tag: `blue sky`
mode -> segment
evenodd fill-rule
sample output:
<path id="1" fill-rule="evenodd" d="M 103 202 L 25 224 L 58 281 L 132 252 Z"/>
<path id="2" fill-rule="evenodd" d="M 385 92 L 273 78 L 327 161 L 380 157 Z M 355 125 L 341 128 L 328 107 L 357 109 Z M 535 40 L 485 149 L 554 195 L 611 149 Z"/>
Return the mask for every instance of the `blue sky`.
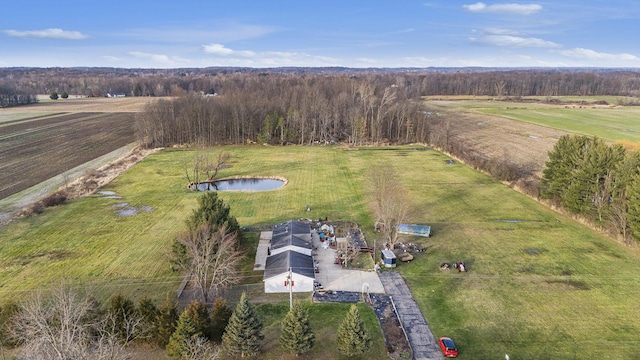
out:
<path id="1" fill-rule="evenodd" d="M 272 67 L 291 66 L 402 67 L 455 67 L 468 66 L 503 67 L 640 67 L 640 4 L 637 0 L 471 1 L 448 0 L 436 1 L 285 0 L 255 1 L 236 0 L 128 1 L 116 0 L 52 1 L 30 0 L 26 2 L 6 1 L 0 9 L 0 67 L 28 66 L 47 67 L 93 66 L 159 68 L 226 66 Z"/>

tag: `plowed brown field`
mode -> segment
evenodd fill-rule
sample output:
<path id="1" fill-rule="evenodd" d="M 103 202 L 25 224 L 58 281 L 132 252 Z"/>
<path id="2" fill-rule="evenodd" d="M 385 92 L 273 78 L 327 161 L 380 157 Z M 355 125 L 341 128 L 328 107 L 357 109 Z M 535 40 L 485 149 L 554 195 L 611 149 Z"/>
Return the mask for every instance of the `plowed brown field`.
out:
<path id="1" fill-rule="evenodd" d="M 110 152 L 134 141 L 133 123 L 135 113 L 126 112 L 106 113 L 79 112 L 5 122 L 0 127 L 0 199 L 7 197 Z"/>
<path id="2" fill-rule="evenodd" d="M 486 158 L 503 158 L 525 169 L 539 177 L 548 157 L 548 152 L 552 150 L 559 137 L 568 132 L 542 126 L 497 117 L 447 109 L 438 109 L 440 119 L 448 121 L 450 135 L 456 141 L 464 144 L 465 148 Z"/>

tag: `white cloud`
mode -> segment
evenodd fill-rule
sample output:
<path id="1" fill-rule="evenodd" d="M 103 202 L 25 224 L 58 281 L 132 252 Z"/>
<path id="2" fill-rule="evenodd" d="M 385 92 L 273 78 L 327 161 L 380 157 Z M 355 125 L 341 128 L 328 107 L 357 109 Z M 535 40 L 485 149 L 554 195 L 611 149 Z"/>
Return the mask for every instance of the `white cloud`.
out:
<path id="1" fill-rule="evenodd" d="M 370 65 L 378 63 L 378 60 L 370 58 L 356 58 L 355 61 L 357 61 L 359 63 L 369 64 Z"/>
<path id="2" fill-rule="evenodd" d="M 234 50 L 225 47 L 224 45 L 220 44 L 211 44 L 207 45 L 203 45 L 203 49 L 205 53 L 224 56 L 233 54 Z"/>
<path id="3" fill-rule="evenodd" d="M 216 65 L 223 66 L 242 66 L 265 67 L 300 66 L 335 66 L 340 64 L 336 59 L 328 57 L 311 55 L 303 52 L 284 52 L 272 51 L 258 52 L 247 50 L 235 50 L 227 47 L 221 44 L 209 44 L 202 46 L 204 52 L 213 56 L 212 60 Z"/>
<path id="4" fill-rule="evenodd" d="M 542 6 L 537 4 L 522 4 L 508 3 L 488 5 L 482 2 L 476 2 L 478 3 L 467 5 L 462 5 L 465 9 L 472 12 L 487 13 L 503 13 L 525 15 L 530 15 L 542 10 Z"/>
<path id="5" fill-rule="evenodd" d="M 166 55 L 158 54 L 145 53 L 143 52 L 133 51 L 128 53 L 130 55 L 138 58 L 150 60 L 157 63 L 166 64 L 172 64 L 175 62 Z"/>
<path id="6" fill-rule="evenodd" d="M 57 28 L 48 28 L 50 29 L 38 30 L 23 31 L 11 30 L 4 30 L 3 32 L 9 36 L 18 37 L 29 37 L 40 38 L 57 39 L 74 40 L 78 40 L 87 39 L 89 36 L 77 31 L 68 31 Z"/>
<path id="7" fill-rule="evenodd" d="M 118 62 L 122 60 L 122 59 L 119 58 L 114 56 L 103 56 L 102 58 L 109 62 Z"/>
<path id="8" fill-rule="evenodd" d="M 230 56 L 253 57 L 257 54 L 253 51 L 245 50 L 235 50 L 228 48 L 221 44 L 209 44 L 202 46 L 204 52 L 208 54 L 219 56 Z"/>
<path id="9" fill-rule="evenodd" d="M 613 54 L 607 53 L 597 52 L 593 50 L 584 48 L 574 48 L 574 49 L 559 51 L 561 55 L 574 58 L 589 60 L 617 60 L 632 61 L 636 61 L 640 60 L 640 58 L 634 55 L 625 53 L 617 54 Z"/>
<path id="10" fill-rule="evenodd" d="M 496 35 L 517 35 L 521 34 L 519 32 L 507 29 L 495 28 L 488 28 L 484 30 L 484 33 Z"/>
<path id="11" fill-rule="evenodd" d="M 120 32 L 114 33 L 115 36 L 123 37 L 128 39 L 135 38 L 147 41 L 169 42 L 182 43 L 187 41 L 193 43 L 205 43 L 209 42 L 216 43 L 225 43 L 243 40 L 258 38 L 274 32 L 278 30 L 277 28 L 270 26 L 253 25 L 230 22 L 218 22 L 218 28 L 207 29 L 197 28 L 149 28 L 131 29 Z"/>
<path id="12" fill-rule="evenodd" d="M 541 39 L 532 37 L 523 37 L 508 35 L 486 35 L 478 37 L 470 37 L 469 40 L 474 43 L 488 46 L 505 47 L 511 47 L 522 48 L 526 47 L 543 48 L 559 48 L 563 45 Z"/>

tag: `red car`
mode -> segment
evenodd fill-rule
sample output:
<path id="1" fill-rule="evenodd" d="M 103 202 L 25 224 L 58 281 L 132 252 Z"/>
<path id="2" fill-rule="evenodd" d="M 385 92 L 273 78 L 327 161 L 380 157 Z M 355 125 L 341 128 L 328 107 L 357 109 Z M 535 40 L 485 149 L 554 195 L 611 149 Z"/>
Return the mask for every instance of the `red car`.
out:
<path id="1" fill-rule="evenodd" d="M 458 352 L 456 347 L 452 339 L 447 337 L 442 337 L 440 338 L 439 339 L 439 344 L 443 352 L 446 357 L 456 357 L 458 356 Z"/>

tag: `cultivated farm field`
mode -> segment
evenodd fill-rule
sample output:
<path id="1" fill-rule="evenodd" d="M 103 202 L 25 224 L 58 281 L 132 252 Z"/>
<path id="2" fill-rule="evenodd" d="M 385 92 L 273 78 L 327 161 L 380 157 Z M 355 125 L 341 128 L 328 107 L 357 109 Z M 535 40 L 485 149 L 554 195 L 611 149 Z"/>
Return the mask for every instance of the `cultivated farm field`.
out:
<path id="1" fill-rule="evenodd" d="M 507 101 L 484 99 L 474 99 L 453 97 L 450 101 L 445 97 L 439 97 L 426 100 L 429 105 L 455 110 L 459 110 L 473 113 L 490 115 L 525 123 L 529 123 L 574 133 L 597 136 L 611 142 L 619 141 L 626 142 L 640 142 L 640 106 L 620 106 L 616 104 L 628 102 L 627 98 L 619 97 L 560 97 L 543 100 L 535 97 L 524 97 L 520 100 Z"/>
<path id="2" fill-rule="evenodd" d="M 147 103 L 157 99 L 141 98 L 79 98 L 54 101 L 44 101 L 27 106 L 0 109 L 0 221 L 4 221 L 14 212 L 79 176 L 85 171 L 95 169 L 121 155 L 126 146 L 134 141 L 133 129 L 136 113 L 142 111 Z"/>
<path id="3" fill-rule="evenodd" d="M 133 131 L 134 113 L 88 113 L 80 112 L 78 113 L 65 113 L 49 116 L 41 116 L 13 120 L 0 123 L 0 185 L 0 199 L 10 196 L 75 167 L 133 142 L 134 140 Z"/>
<path id="4" fill-rule="evenodd" d="M 565 134 L 573 133 L 597 136 L 609 142 L 619 142 L 630 148 L 638 148 L 640 144 L 640 106 L 617 106 L 618 103 L 630 103 L 632 99 L 621 97 L 523 97 L 518 101 L 502 101 L 487 97 L 451 96 L 433 96 L 425 98 L 426 105 L 430 108 L 430 116 L 446 122 L 451 136 L 457 142 L 484 157 L 506 159 L 527 169 L 539 177 L 551 150 L 559 137 Z M 603 101 L 611 105 L 602 105 Z"/>
<path id="5" fill-rule="evenodd" d="M 449 335 L 458 343 L 461 359 L 517 358 L 530 359 L 626 359 L 640 351 L 637 335 L 640 331 L 640 282 L 634 265 L 640 260 L 640 251 L 618 243 L 552 211 L 499 182 L 460 163 L 447 164 L 448 156 L 433 150 L 417 147 L 344 149 L 336 147 L 292 147 L 238 146 L 208 149 L 213 154 L 223 150 L 232 154 L 231 166 L 221 170 L 220 176 L 281 176 L 290 182 L 279 191 L 219 193 L 243 227 L 254 228 L 301 217 L 319 217 L 359 223 L 370 243 L 378 236 L 373 230 L 374 219 L 368 203 L 367 176 L 379 166 L 390 163 L 398 179 L 410 192 L 411 222 L 432 225 L 433 235 L 430 239 L 406 237 L 404 241 L 418 242 L 428 249 L 415 255 L 415 260 L 397 268 L 406 279 L 436 337 Z M 68 205 L 48 209 L 40 216 L 18 220 L 0 229 L 0 302 L 61 282 L 88 288 L 101 300 L 118 291 L 135 298 L 145 294 L 160 302 L 180 284 L 181 276 L 170 271 L 166 257 L 175 234 L 181 229 L 199 194 L 187 190 L 183 167 L 184 160 L 194 158 L 195 149 L 167 149 L 149 156 L 103 189 L 109 192 L 71 201 Z M 466 261 L 468 273 L 440 271 L 440 262 Z M 121 209 L 135 209 L 132 215 L 122 216 Z M 306 214 L 306 204 L 311 204 L 312 212 Z"/>

